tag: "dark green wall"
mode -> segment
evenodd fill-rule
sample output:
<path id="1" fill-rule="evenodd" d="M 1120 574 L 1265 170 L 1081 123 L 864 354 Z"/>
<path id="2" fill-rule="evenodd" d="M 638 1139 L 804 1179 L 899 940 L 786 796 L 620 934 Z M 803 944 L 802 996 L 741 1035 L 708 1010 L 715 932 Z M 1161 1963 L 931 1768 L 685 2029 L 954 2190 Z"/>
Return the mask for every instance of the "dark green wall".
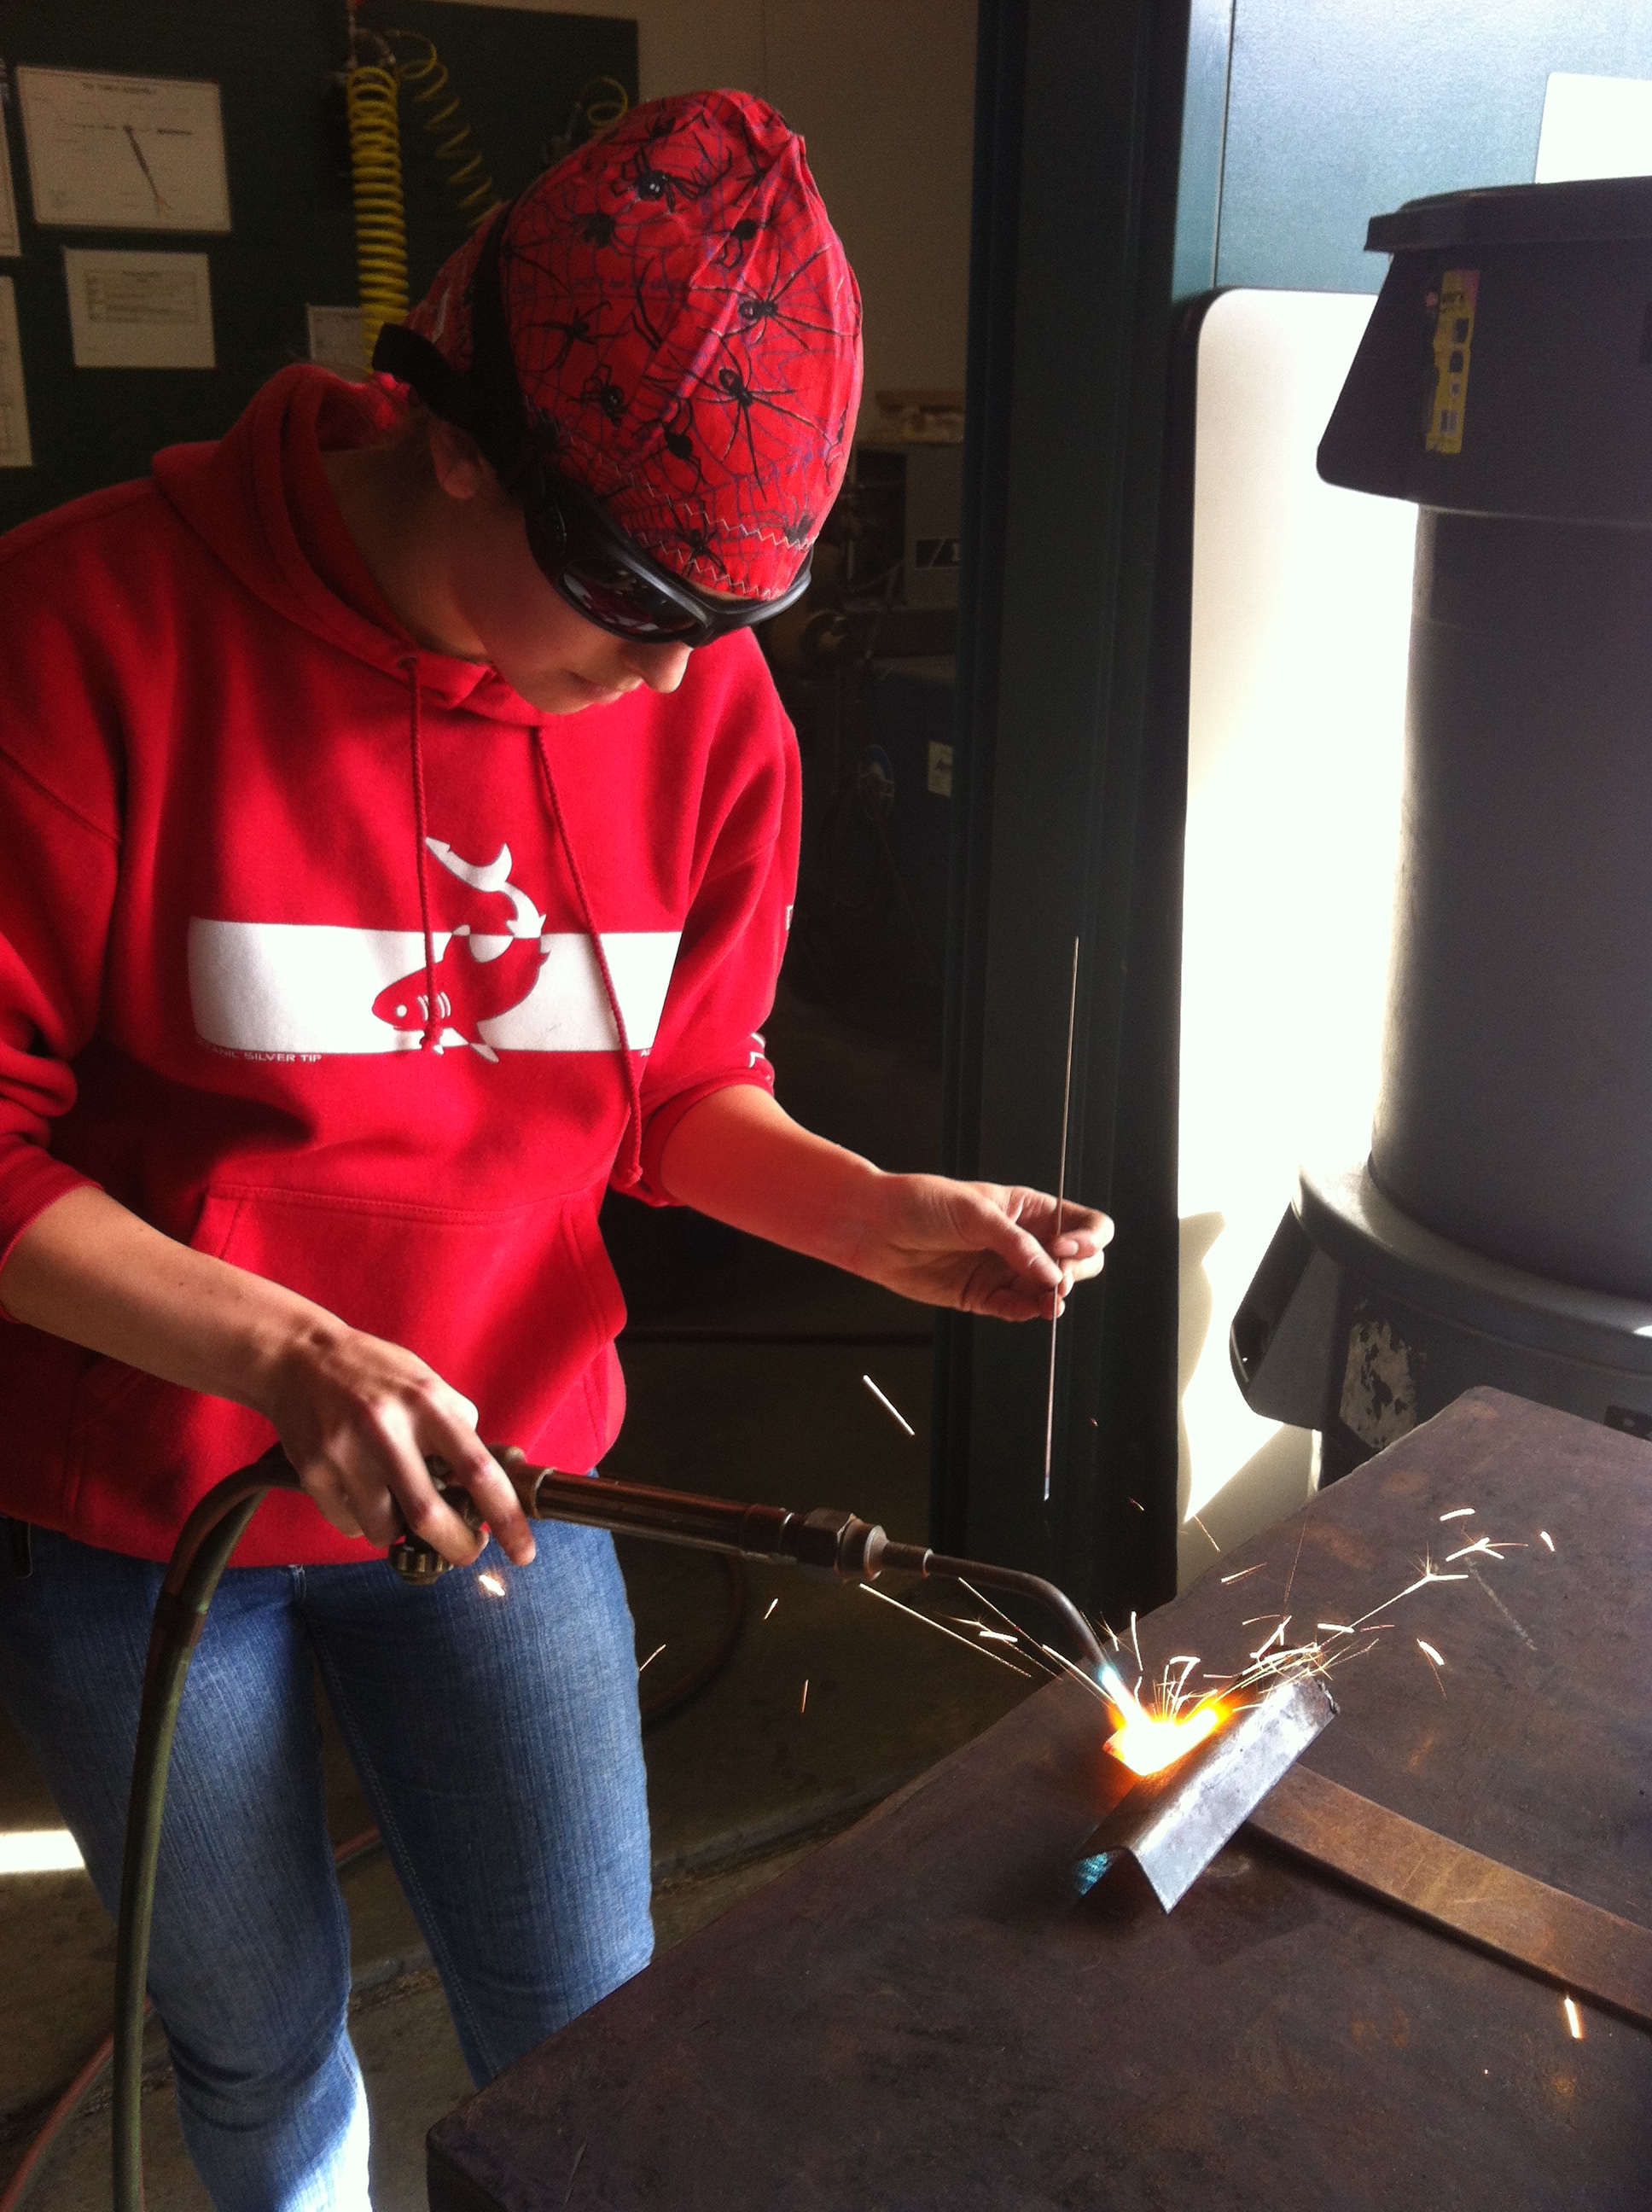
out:
<path id="1" fill-rule="evenodd" d="M 15 283 L 35 468 L 0 471 L 0 528 L 93 488 L 143 473 L 155 450 L 171 442 L 219 435 L 268 375 L 307 352 L 305 304 L 350 304 L 355 298 L 354 228 L 341 100 L 328 82 L 344 58 L 343 0 L 169 0 L 143 7 L 117 0 L 6 0 L 0 10 L 0 51 L 9 74 L 21 64 L 217 80 L 221 87 L 234 231 L 228 236 L 38 228 L 33 223 L 15 86 L 5 112 L 24 258 L 0 263 Z M 361 20 L 423 33 L 437 44 L 501 193 L 517 191 L 544 163 L 545 142 L 563 130 L 580 87 L 596 74 L 613 74 L 636 96 L 636 36 L 635 22 L 422 0 L 367 1 Z M 207 252 L 219 366 L 214 371 L 78 370 L 73 365 L 62 255 L 63 246 Z M 412 297 L 416 299 L 466 232 L 404 99 L 402 127 Z"/>

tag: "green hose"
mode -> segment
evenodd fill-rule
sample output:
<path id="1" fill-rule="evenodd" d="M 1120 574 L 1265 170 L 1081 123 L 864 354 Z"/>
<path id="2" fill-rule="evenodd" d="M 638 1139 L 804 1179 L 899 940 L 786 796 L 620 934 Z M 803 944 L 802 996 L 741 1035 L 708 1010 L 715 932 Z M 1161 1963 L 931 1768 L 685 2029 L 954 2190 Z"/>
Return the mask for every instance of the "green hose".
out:
<path id="1" fill-rule="evenodd" d="M 114 2212 L 142 2212 L 142 2054 L 146 1982 L 155 1879 L 172 1747 L 187 1674 L 218 1580 L 269 1488 L 297 1486 L 297 1478 L 277 1445 L 263 1460 L 217 1484 L 196 1507 L 178 1541 L 156 1605 L 141 1701 L 124 1852 L 117 1958 L 112 2159 Z"/>

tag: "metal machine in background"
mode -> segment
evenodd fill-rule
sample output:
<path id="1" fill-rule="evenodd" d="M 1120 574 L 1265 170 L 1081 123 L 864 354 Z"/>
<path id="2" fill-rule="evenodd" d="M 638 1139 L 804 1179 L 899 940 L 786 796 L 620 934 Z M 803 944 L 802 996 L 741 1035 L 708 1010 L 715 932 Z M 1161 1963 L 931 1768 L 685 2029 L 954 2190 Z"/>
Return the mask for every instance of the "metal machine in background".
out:
<path id="1" fill-rule="evenodd" d="M 1474 1385 L 1492 1384 L 1642 1436 L 1652 1426 L 1652 178 L 1462 192 L 1412 203 L 1370 224 L 1367 245 L 1394 258 L 1319 453 L 1327 481 L 1418 504 L 1402 830 L 1381 1079 L 1369 1162 L 1337 1173 L 1309 1168 L 1230 1327 L 1233 1370 L 1253 1410 L 1321 1432 L 1321 1480 L 1344 1473 Z"/>

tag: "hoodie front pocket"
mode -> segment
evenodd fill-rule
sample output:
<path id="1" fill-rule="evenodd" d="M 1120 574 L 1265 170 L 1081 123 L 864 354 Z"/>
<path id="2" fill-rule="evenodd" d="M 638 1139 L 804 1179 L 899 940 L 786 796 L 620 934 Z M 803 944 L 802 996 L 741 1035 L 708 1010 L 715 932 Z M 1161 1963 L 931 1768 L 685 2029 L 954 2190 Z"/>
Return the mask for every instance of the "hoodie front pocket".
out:
<path id="1" fill-rule="evenodd" d="M 503 1212 L 479 1212 L 290 1192 L 240 1191 L 223 1258 L 313 1300 L 349 1326 L 412 1351 L 477 1406 L 483 1431 L 491 1441 L 523 1441 L 536 1436 L 623 1322 L 623 1306 L 592 1220 L 582 1237 L 580 1217 L 592 1211 L 586 1197 L 551 1200 Z"/>

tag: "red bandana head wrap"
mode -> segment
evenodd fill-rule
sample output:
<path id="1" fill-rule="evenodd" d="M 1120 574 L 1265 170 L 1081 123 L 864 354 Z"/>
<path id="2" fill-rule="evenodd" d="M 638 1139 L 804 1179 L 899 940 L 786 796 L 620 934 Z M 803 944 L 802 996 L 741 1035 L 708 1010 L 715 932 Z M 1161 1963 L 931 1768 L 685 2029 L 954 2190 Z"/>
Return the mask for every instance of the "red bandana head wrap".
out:
<path id="1" fill-rule="evenodd" d="M 855 279 L 810 173 L 802 141 L 766 103 L 742 93 L 715 90 L 649 103 L 538 178 L 506 211 L 499 274 L 513 359 L 534 445 L 601 501 L 611 520 L 664 568 L 695 587 L 748 601 L 778 597 L 793 580 L 843 479 L 861 386 L 860 301 Z M 485 231 L 450 258 L 408 323 L 463 374 L 471 359 L 470 292 Z"/>

